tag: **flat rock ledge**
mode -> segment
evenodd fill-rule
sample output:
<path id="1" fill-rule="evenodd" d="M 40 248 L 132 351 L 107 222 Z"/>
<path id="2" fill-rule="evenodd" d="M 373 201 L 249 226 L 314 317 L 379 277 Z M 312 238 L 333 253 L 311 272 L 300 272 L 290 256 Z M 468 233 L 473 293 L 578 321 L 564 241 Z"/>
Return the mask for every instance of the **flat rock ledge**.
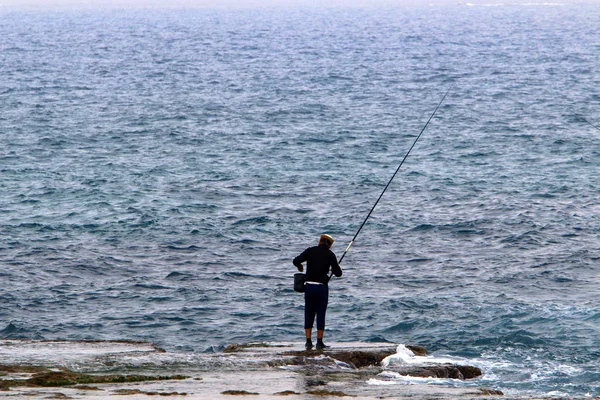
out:
<path id="1" fill-rule="evenodd" d="M 274 345 L 266 343 L 250 343 L 246 344 L 233 344 L 226 347 L 224 353 L 247 353 L 271 351 L 274 359 L 269 364 L 273 366 L 284 366 L 289 365 L 313 367 L 340 366 L 356 370 L 370 369 L 381 370 L 381 362 L 387 357 L 396 353 L 395 345 L 387 344 L 374 344 L 370 346 L 363 344 L 359 346 L 349 343 L 343 347 L 339 345 L 333 348 L 322 351 L 316 350 L 304 350 L 290 347 L 282 344 Z M 442 364 L 420 366 L 395 366 L 389 369 L 402 375 L 414 377 L 456 379 L 465 380 L 477 378 L 483 375 L 480 368 L 466 365 Z M 424 347 L 413 345 L 406 345 L 417 356 L 425 356 L 429 353 Z"/>

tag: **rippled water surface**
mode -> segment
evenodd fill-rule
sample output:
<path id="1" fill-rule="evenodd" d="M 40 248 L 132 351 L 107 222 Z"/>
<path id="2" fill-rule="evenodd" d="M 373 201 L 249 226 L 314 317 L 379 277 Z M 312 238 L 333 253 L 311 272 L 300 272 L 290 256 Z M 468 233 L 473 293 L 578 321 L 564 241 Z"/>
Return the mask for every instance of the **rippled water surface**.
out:
<path id="1" fill-rule="evenodd" d="M 600 335 L 599 165 L 600 127 L 600 6 L 530 4 L 492 7 L 472 6 L 373 8 L 208 10 L 0 11 L 0 336 L 5 338 L 149 340 L 176 352 L 203 352 L 232 342 L 302 340 L 302 296 L 292 291 L 293 258 L 327 231 L 337 239 L 333 249 L 339 257 L 445 92 L 449 94 L 344 259 L 345 277 L 331 282 L 327 338 L 333 341 L 382 341 L 419 344 L 436 353 L 483 361 L 490 384 L 509 393 L 600 396 L 598 364 Z"/>

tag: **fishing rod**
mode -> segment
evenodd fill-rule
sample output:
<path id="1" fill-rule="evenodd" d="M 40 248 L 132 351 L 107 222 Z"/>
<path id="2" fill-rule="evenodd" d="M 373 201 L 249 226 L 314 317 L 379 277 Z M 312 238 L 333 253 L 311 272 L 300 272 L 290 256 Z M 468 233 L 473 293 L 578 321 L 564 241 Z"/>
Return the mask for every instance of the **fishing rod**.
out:
<path id="1" fill-rule="evenodd" d="M 354 236 L 343 253 L 338 262 L 340 264 L 359 234 L 369 218 L 373 212 L 375 208 L 390 185 L 392 181 L 402 166 L 414 147 L 421 136 L 436 113 L 450 91 L 453 85 L 452 84 L 440 101 L 422 129 L 405 155 L 400 164 L 379 196 L 377 200 L 362 223 Z M 333 272 L 330 276 L 330 279 L 333 274 Z"/>
<path id="2" fill-rule="evenodd" d="M 596 129 L 600 131 L 600 128 L 597 126 L 593 124 L 585 118 L 582 116 L 579 117 L 581 118 L 587 123 Z"/>

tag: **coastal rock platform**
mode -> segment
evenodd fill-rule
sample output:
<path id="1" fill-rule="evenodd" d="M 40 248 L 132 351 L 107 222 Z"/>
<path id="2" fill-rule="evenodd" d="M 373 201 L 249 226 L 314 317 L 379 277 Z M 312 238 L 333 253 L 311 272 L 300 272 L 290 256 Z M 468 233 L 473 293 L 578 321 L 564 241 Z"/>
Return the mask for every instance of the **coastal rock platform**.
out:
<path id="1" fill-rule="evenodd" d="M 201 353 L 169 353 L 149 343 L 136 342 L 0 340 L 0 398 L 59 399 L 92 399 L 117 398 L 146 399 L 153 396 L 194 399 L 294 399 L 349 398 L 370 400 L 392 398 L 464 399 L 503 395 L 500 391 L 479 386 L 478 380 L 482 374 L 478 367 L 446 362 L 427 355 L 426 349 L 416 346 L 398 346 L 388 343 L 330 343 L 331 347 L 323 351 L 305 350 L 302 343 L 257 343 L 233 344 L 220 351 Z"/>

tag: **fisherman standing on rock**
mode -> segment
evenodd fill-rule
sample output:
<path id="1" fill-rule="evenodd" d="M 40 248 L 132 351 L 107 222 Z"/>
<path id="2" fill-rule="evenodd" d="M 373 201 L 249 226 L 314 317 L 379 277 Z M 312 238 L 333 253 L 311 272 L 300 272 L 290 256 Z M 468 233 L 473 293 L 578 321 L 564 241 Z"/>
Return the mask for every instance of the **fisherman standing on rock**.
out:
<path id="1" fill-rule="evenodd" d="M 342 277 L 342 271 L 339 265 L 335 254 L 330 250 L 333 244 L 334 240 L 330 235 L 324 234 L 320 236 L 318 246 L 308 248 L 293 260 L 293 264 L 297 267 L 300 272 L 303 272 L 303 262 L 307 262 L 305 289 L 305 321 L 304 325 L 306 338 L 306 350 L 312 349 L 313 345 L 311 337 L 315 316 L 317 317 L 317 341 L 316 348 L 321 350 L 327 347 L 323 342 L 323 338 L 325 326 L 325 318 L 328 301 L 328 286 L 330 269 L 336 277 Z"/>

